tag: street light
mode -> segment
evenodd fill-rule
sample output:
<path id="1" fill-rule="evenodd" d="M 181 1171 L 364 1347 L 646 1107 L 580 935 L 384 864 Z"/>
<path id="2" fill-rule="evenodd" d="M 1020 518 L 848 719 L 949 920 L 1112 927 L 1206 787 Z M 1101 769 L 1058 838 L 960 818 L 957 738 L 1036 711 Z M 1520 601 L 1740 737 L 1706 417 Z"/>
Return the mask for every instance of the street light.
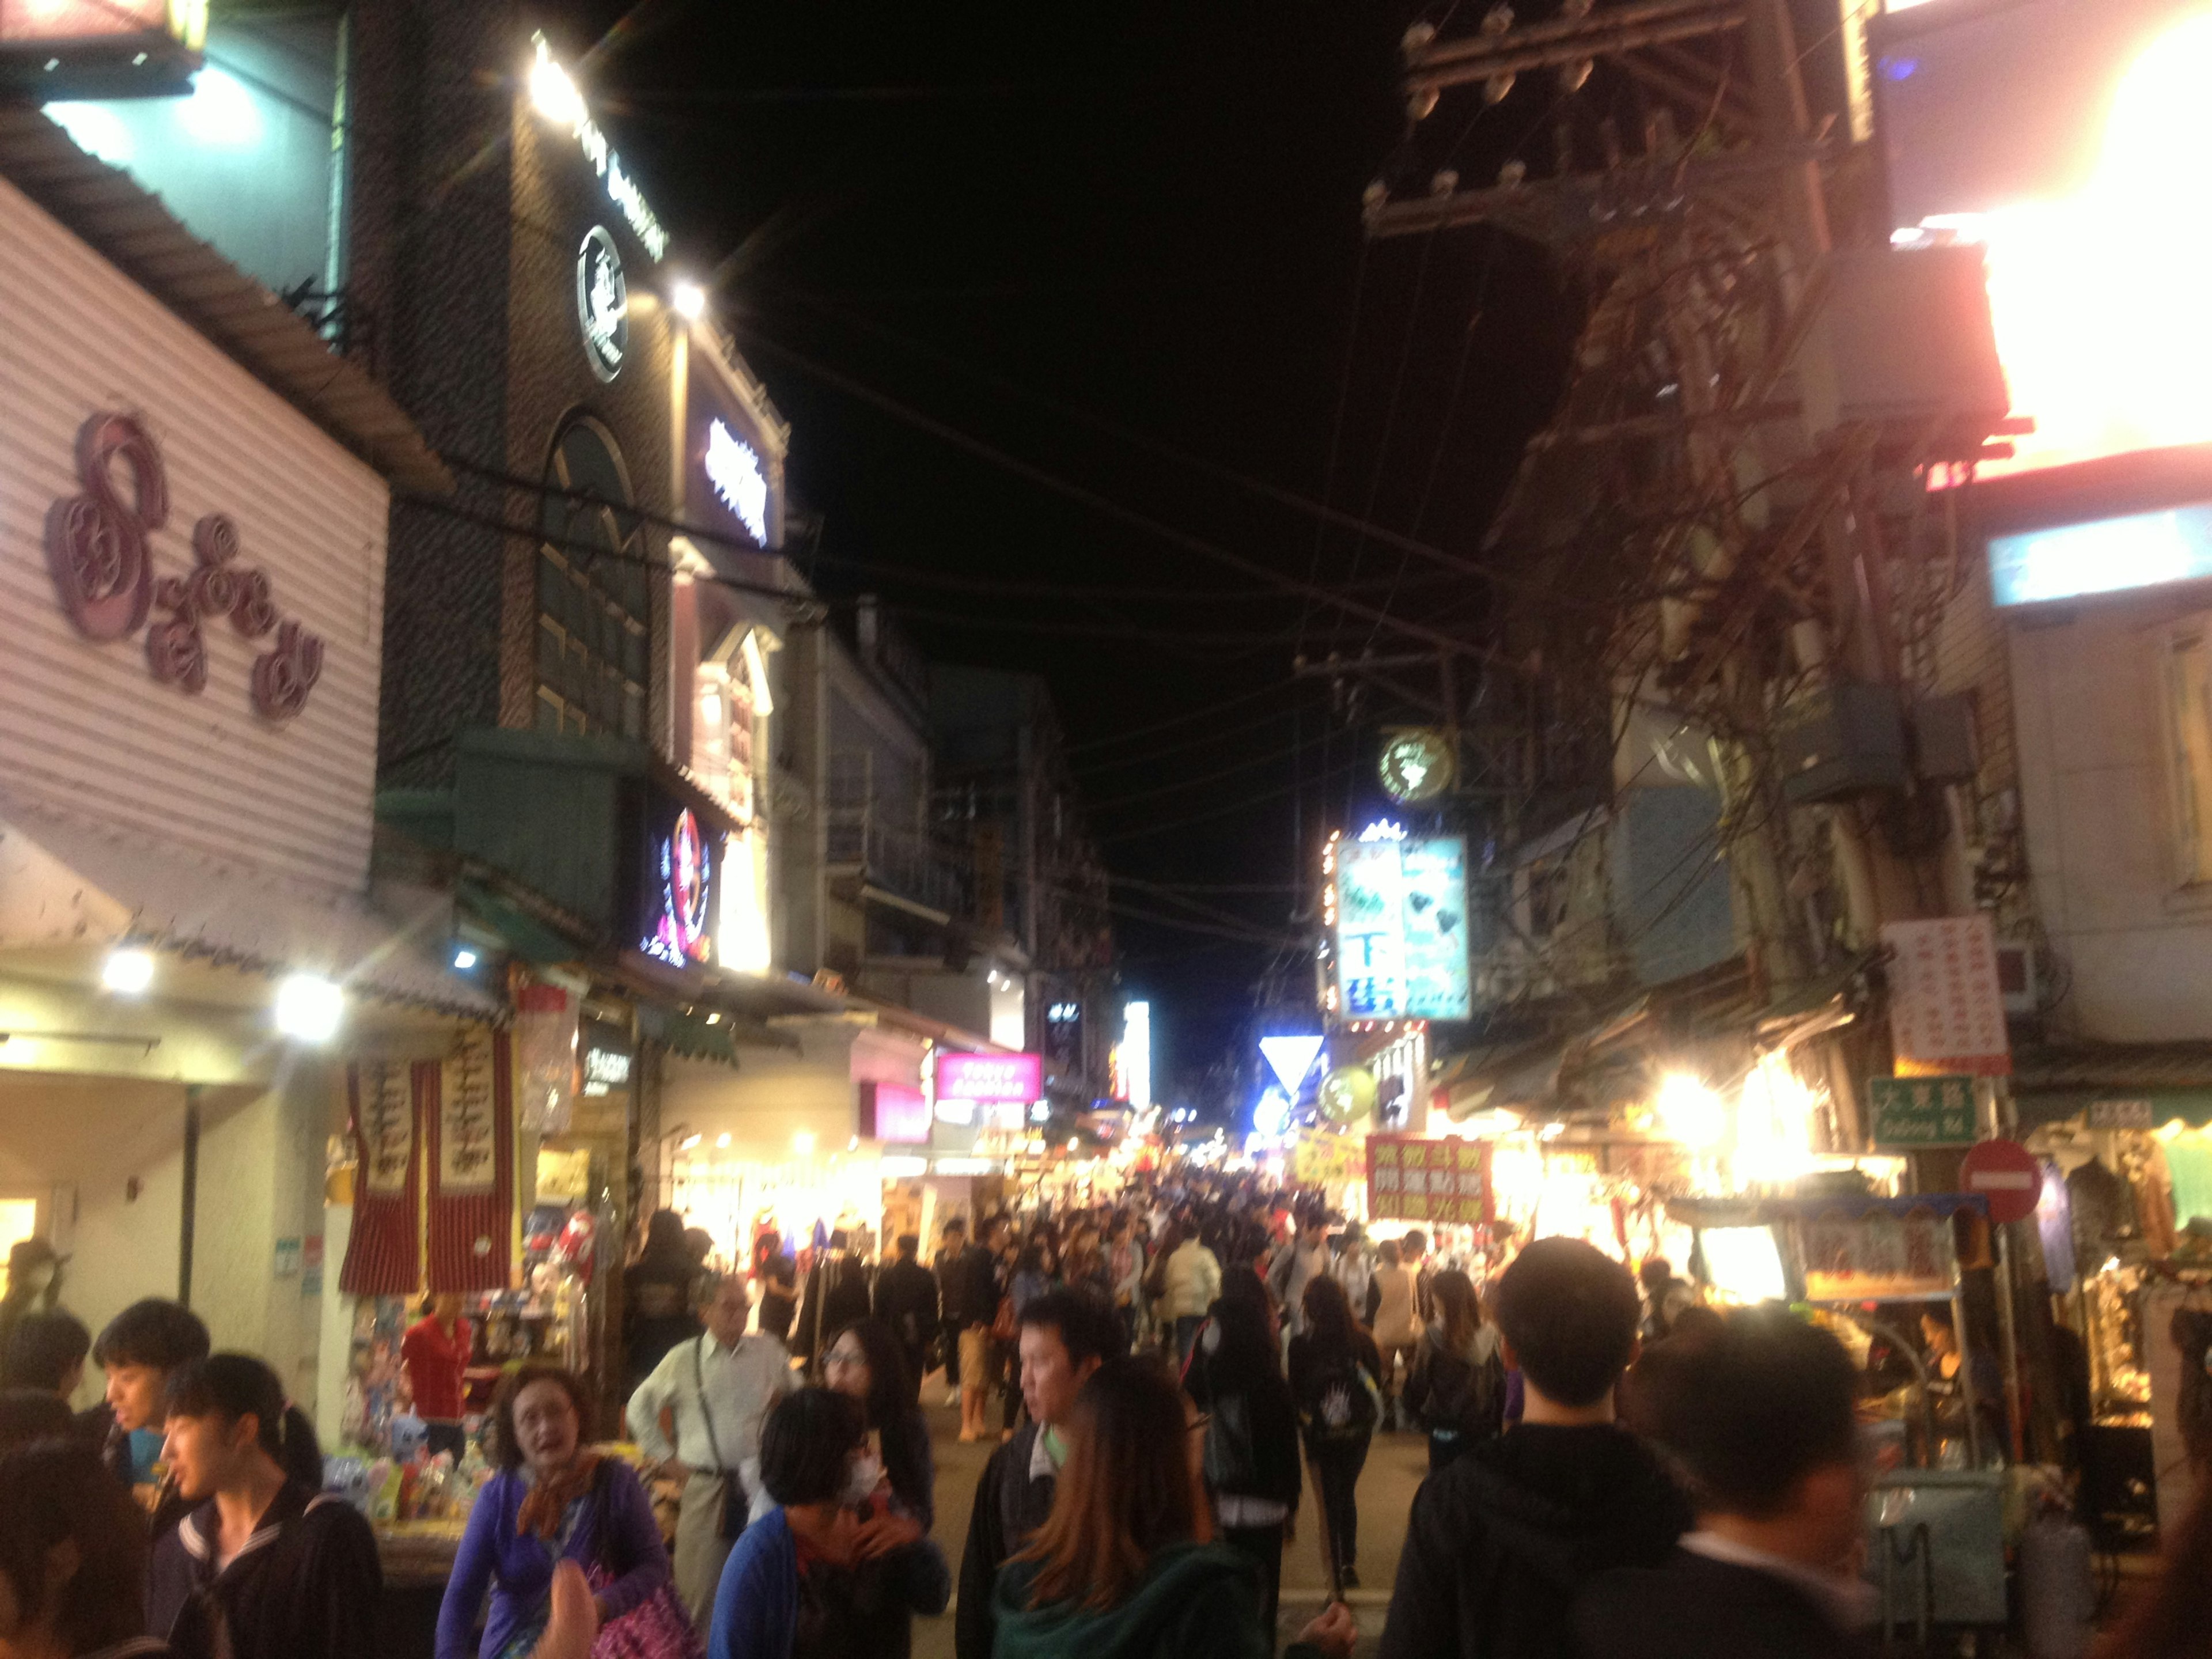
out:
<path id="1" fill-rule="evenodd" d="M 696 321 L 704 316 L 708 303 L 708 294 L 700 283 L 689 281 L 678 281 L 672 286 L 671 302 L 675 311 L 686 320 Z"/>
<path id="2" fill-rule="evenodd" d="M 538 44 L 538 54 L 528 76 L 532 101 L 541 114 L 558 123 L 573 127 L 582 124 L 586 111 L 580 94 L 565 70 L 552 58 L 544 42 Z"/>
<path id="3" fill-rule="evenodd" d="M 343 993 L 337 984 L 319 975 L 303 973 L 289 975 L 279 985 L 275 1008 L 276 1029 L 284 1036 L 314 1044 L 326 1042 L 336 1034 L 344 1011 Z"/>
<path id="4" fill-rule="evenodd" d="M 102 969 L 102 983 L 106 989 L 119 994 L 135 996 L 142 994 L 149 988 L 155 975 L 155 962 L 151 951 L 134 949 L 118 949 L 106 957 Z"/>

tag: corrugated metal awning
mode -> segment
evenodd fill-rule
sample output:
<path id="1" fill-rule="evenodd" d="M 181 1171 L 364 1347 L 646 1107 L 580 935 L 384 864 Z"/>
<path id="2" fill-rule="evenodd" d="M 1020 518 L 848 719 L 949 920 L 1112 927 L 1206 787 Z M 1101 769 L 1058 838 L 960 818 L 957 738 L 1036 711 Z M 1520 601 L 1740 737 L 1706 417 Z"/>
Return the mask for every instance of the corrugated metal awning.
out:
<path id="1" fill-rule="evenodd" d="M 410 416 L 361 365 L 335 354 L 319 334 L 276 295 L 191 234 L 151 194 L 125 173 L 88 155 L 58 126 L 33 106 L 0 103 L 0 173 L 76 234 L 392 482 L 412 490 L 444 494 L 453 489 L 453 477 Z"/>

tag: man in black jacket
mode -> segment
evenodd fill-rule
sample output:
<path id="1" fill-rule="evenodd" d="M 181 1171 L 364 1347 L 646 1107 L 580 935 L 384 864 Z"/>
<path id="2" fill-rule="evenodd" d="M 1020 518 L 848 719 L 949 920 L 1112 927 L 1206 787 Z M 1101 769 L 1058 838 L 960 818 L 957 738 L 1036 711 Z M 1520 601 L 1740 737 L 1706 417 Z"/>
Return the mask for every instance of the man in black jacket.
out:
<path id="1" fill-rule="evenodd" d="M 133 1431 L 162 1430 L 166 1413 L 164 1394 L 169 1374 L 190 1362 L 207 1358 L 212 1346 L 208 1328 L 198 1316 L 177 1302 L 149 1297 L 129 1305 L 106 1326 L 93 1346 L 91 1358 L 105 1374 L 105 1401 L 77 1418 L 79 1436 L 98 1450 L 107 1468 L 125 1487 L 149 1486 L 152 1538 L 157 1542 L 176 1527 L 191 1506 L 174 1490 L 173 1477 L 165 1476 L 156 1484 L 139 1478 L 154 1462 L 159 1443 L 149 1437 L 143 1447 L 134 1448 Z"/>
<path id="2" fill-rule="evenodd" d="M 1022 1390 L 1030 1420 L 992 1455 L 979 1480 L 959 1575 L 955 1635 L 957 1659 L 990 1659 L 994 1635 L 994 1594 L 998 1571 L 1049 1516 L 1059 1472 L 1066 1455 L 1061 1437 L 1081 1386 L 1116 1347 L 1119 1330 L 1109 1305 L 1081 1292 L 1056 1286 L 1031 1299 L 1018 1316 Z"/>
<path id="3" fill-rule="evenodd" d="M 1638 1411 L 1690 1474 L 1699 1523 L 1661 1568 L 1608 1573 L 1588 1586 L 1576 1611 L 1575 1625 L 1586 1659 L 1851 1659 L 1863 1650 L 1861 1633 L 1873 1608 L 1854 1564 L 1863 1540 L 1863 1484 L 1856 1458 L 1853 1364 L 1835 1339 L 1776 1307 L 1736 1312 L 1720 1332 L 1686 1347 L 1662 1344 L 1638 1369 Z"/>
<path id="4" fill-rule="evenodd" d="M 928 1363 L 928 1351 L 938 1320 L 939 1299 L 935 1279 L 918 1261 L 919 1236 L 903 1233 L 896 1241 L 896 1259 L 879 1271 L 874 1293 L 874 1313 L 892 1332 L 908 1360 L 915 1404 L 919 1403 L 922 1374 Z"/>
<path id="5" fill-rule="evenodd" d="M 1605 1568 L 1659 1565 L 1691 1520 L 1687 1504 L 1653 1454 L 1613 1421 L 1613 1389 L 1634 1352 L 1640 1303 L 1628 1271 L 1582 1241 L 1554 1237 L 1528 1245 L 1498 1282 L 1494 1305 L 1507 1363 L 1522 1370 L 1527 1407 L 1521 1423 L 1430 1477 L 1416 1494 L 1381 1648 L 1382 1659 L 1561 1659 L 1571 1653 L 1570 1620 L 1574 1597 L 1587 1578 Z"/>

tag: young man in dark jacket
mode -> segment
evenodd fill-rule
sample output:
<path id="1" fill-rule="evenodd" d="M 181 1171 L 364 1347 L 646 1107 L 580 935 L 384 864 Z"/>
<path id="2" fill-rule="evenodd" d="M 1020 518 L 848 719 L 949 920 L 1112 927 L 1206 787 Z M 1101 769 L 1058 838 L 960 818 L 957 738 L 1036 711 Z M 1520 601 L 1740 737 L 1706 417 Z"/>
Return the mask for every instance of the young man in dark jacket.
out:
<path id="1" fill-rule="evenodd" d="M 935 1278 L 918 1261 L 919 1237 L 905 1233 L 896 1239 L 896 1259 L 879 1271 L 874 1292 L 874 1315 L 891 1330 L 908 1361 L 915 1403 L 919 1403 L 922 1374 L 926 1368 L 939 1315 L 939 1297 Z"/>
<path id="2" fill-rule="evenodd" d="M 1521 1423 L 1427 1479 L 1415 1498 L 1381 1649 L 1382 1659 L 1564 1659 L 1571 1653 L 1570 1620 L 1575 1595 L 1587 1579 L 1607 1568 L 1657 1565 L 1691 1521 L 1688 1505 L 1654 1455 L 1613 1420 L 1613 1390 L 1634 1352 L 1640 1304 L 1628 1271 L 1582 1241 L 1550 1237 L 1529 1244 L 1500 1279 L 1493 1304 L 1507 1361 L 1523 1374 L 1526 1407 Z"/>
<path id="3" fill-rule="evenodd" d="M 1874 1608 L 1852 1564 L 1863 1536 L 1863 1484 L 1856 1457 L 1854 1366 L 1835 1339 L 1778 1308 L 1738 1311 L 1720 1332 L 1680 1351 L 1671 1343 L 1654 1352 L 1637 1370 L 1639 1414 L 1689 1473 L 1699 1522 L 1662 1567 L 1607 1573 L 1585 1589 L 1574 1622 L 1585 1659 L 1853 1659 L 1865 1650 L 1862 1632 Z"/>
<path id="4" fill-rule="evenodd" d="M 165 1416 L 164 1393 L 169 1374 L 191 1362 L 207 1358 L 212 1346 L 208 1328 L 197 1315 L 176 1302 L 149 1297 L 129 1305 L 106 1326 L 92 1347 L 91 1358 L 105 1374 L 105 1401 L 77 1418 L 78 1436 L 98 1451 L 108 1468 L 125 1487 L 147 1488 L 153 1540 L 157 1543 L 175 1528 L 192 1506 L 175 1489 L 173 1474 L 155 1480 L 150 1468 L 158 1460 Z"/>
<path id="5" fill-rule="evenodd" d="M 1118 1326 L 1108 1304 L 1079 1292 L 1056 1286 L 1031 1300 L 1018 1316 L 1022 1392 L 1030 1420 L 992 1455 L 979 1480 L 959 1573 L 955 1633 L 957 1659 L 990 1659 L 994 1637 L 994 1593 L 999 1570 L 1048 1518 L 1066 1449 L 1060 1437 L 1080 1388 L 1116 1346 Z"/>

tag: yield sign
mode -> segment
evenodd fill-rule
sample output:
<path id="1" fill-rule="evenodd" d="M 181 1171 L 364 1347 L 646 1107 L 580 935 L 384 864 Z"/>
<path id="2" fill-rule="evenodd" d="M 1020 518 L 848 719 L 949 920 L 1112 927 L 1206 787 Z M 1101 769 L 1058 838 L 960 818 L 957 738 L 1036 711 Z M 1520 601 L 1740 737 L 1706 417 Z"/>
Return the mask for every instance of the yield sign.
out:
<path id="1" fill-rule="evenodd" d="M 1325 1040 L 1320 1035 L 1284 1035 L 1262 1037 L 1258 1043 L 1262 1054 L 1288 1094 L 1295 1100 L 1304 1080 L 1311 1069 Z"/>

